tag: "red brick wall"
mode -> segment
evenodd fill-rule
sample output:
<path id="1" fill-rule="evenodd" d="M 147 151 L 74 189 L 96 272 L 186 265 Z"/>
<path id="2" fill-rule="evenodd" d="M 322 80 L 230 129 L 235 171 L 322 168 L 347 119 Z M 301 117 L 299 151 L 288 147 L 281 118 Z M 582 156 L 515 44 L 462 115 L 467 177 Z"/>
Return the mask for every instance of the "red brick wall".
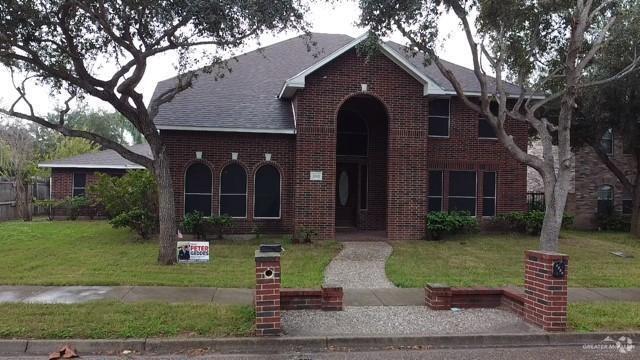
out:
<path id="1" fill-rule="evenodd" d="M 280 294 L 280 310 L 313 310 L 336 311 L 341 311 L 343 308 L 343 289 L 339 287 L 336 288 L 332 287 L 318 289 L 281 289 Z"/>
<path id="2" fill-rule="evenodd" d="M 624 192 L 624 188 L 617 178 L 599 159 L 593 150 L 588 146 L 577 151 L 575 155 L 575 161 L 578 165 L 575 169 L 575 207 L 574 211 L 575 219 L 575 225 L 577 228 L 592 229 L 596 227 L 597 195 L 598 189 L 604 185 L 611 185 L 614 189 L 614 207 L 617 212 L 621 212 Z M 613 160 L 632 181 L 635 176 L 636 170 L 633 164 L 633 155 L 623 153 L 623 138 L 618 134 L 614 134 L 614 151 Z"/>
<path id="3" fill-rule="evenodd" d="M 478 139 L 478 115 L 465 107 L 459 100 L 452 103 L 451 137 L 444 139 L 428 138 L 427 130 L 428 98 L 423 96 L 423 85 L 383 55 L 367 60 L 350 51 L 307 77 L 305 88 L 299 92 L 295 100 L 297 122 L 295 180 L 295 227 L 310 227 L 318 231 L 321 238 L 333 238 L 335 233 L 335 178 L 336 156 L 335 152 L 336 116 L 343 102 L 361 91 L 361 84 L 366 83 L 368 88 L 367 94 L 379 99 L 386 107 L 389 117 L 387 148 L 387 234 L 390 239 L 416 239 L 424 236 L 424 216 L 426 212 L 427 174 L 429 169 L 489 170 L 498 172 L 498 212 L 526 210 L 526 167 L 511 159 L 506 149 L 498 141 Z M 507 126 L 521 148 L 527 149 L 527 125 L 511 121 Z M 309 181 L 309 171 L 322 170 L 325 178 L 321 182 Z M 478 209 L 482 209 L 481 182 L 479 177 Z"/>
<path id="4" fill-rule="evenodd" d="M 292 179 L 294 160 L 294 143 L 295 139 L 293 135 L 207 132 L 167 131 L 161 131 L 171 162 L 171 170 L 176 202 L 176 214 L 180 219 L 184 214 L 184 178 L 187 168 L 195 162 L 200 161 L 209 166 L 213 174 L 213 182 L 212 211 L 214 215 L 219 213 L 220 174 L 224 166 L 232 162 L 232 152 L 238 153 L 237 162 L 243 166 L 247 173 L 247 217 L 243 219 L 234 219 L 234 225 L 230 231 L 237 233 L 251 233 L 257 225 L 262 233 L 274 232 L 283 233 L 292 231 L 293 225 L 294 185 Z M 260 166 L 267 163 L 265 159 L 265 153 L 270 153 L 272 157 L 269 164 L 274 165 L 280 170 L 281 178 L 281 219 L 254 219 L 253 214 L 254 175 Z M 196 160 L 196 151 L 203 151 L 202 160 Z"/>
<path id="5" fill-rule="evenodd" d="M 90 185 L 95 183 L 97 179 L 96 173 L 102 173 L 115 176 L 120 176 L 124 174 L 125 170 L 107 169 L 85 169 L 63 168 L 53 168 L 51 174 L 51 194 L 53 199 L 62 200 L 72 196 L 73 192 L 73 177 L 74 173 L 83 173 L 87 174 L 86 182 L 87 192 Z M 54 209 L 54 215 L 59 217 L 66 216 L 66 210 L 62 209 Z M 88 216 L 90 209 L 81 209 L 80 214 L 82 216 Z M 101 216 L 105 215 L 99 212 L 94 215 Z"/>
<path id="6" fill-rule="evenodd" d="M 552 252 L 536 251 L 525 251 L 525 280 L 524 313 L 526 320 L 541 327 L 546 331 L 565 331 L 567 327 L 568 283 L 567 281 L 568 263 L 568 256 Z M 553 277 L 553 267 L 555 262 L 565 262 L 567 265 L 565 275 L 560 278 Z"/>

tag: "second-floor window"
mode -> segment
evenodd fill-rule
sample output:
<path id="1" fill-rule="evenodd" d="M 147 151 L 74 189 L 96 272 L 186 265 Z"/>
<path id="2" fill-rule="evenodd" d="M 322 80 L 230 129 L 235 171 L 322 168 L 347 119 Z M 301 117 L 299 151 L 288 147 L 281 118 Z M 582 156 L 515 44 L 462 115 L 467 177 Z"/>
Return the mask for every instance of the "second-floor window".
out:
<path id="1" fill-rule="evenodd" d="M 608 155 L 613 155 L 614 151 L 614 144 L 613 133 L 612 129 L 608 129 L 603 135 L 600 142 L 601 147 L 604 152 Z"/>
<path id="2" fill-rule="evenodd" d="M 429 136 L 440 137 L 449 137 L 450 119 L 450 101 L 447 97 L 443 99 L 433 99 L 429 101 L 428 132 Z"/>

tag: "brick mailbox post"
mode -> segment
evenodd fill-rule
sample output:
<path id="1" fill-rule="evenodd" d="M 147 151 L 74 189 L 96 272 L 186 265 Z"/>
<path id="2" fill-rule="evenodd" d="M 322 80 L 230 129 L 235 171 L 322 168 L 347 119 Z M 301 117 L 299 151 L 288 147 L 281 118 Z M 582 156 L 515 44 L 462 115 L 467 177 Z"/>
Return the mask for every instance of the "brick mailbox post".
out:
<path id="1" fill-rule="evenodd" d="M 567 289 L 568 259 L 567 255 L 551 252 L 530 250 L 525 252 L 525 290 L 524 315 L 526 320 L 540 326 L 546 331 L 565 331 L 567 327 Z"/>
<path id="2" fill-rule="evenodd" d="M 256 336 L 277 336 L 281 334 L 280 294 L 281 280 L 280 252 L 262 252 L 257 249 L 255 253 L 256 269 L 256 280 L 255 299 L 254 299 L 256 314 Z"/>

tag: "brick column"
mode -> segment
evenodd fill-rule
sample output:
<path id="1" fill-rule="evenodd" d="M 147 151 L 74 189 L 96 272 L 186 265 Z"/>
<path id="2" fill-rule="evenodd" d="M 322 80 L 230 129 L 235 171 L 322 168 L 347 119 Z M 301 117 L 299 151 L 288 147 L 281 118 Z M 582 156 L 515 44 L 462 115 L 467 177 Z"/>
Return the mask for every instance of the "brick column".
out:
<path id="1" fill-rule="evenodd" d="M 343 311 L 343 288 L 334 286 L 322 286 L 322 298 L 321 309 L 325 311 Z"/>
<path id="2" fill-rule="evenodd" d="M 263 253 L 257 249 L 255 253 L 256 269 L 256 283 L 255 296 L 254 300 L 256 313 L 256 336 L 275 336 L 280 335 L 281 331 L 280 298 L 281 276 L 280 253 L 271 252 Z"/>
<path id="3" fill-rule="evenodd" d="M 452 303 L 452 292 L 450 287 L 446 285 L 440 284 L 428 284 L 425 288 L 425 303 L 430 309 L 435 310 L 447 310 L 451 309 Z"/>
<path id="4" fill-rule="evenodd" d="M 525 251 L 525 291 L 524 314 L 525 319 L 530 322 L 542 327 L 546 331 L 565 331 L 567 327 L 567 286 L 568 256 L 560 253 L 541 251 L 530 251 Z M 564 274 L 560 277 L 554 275 L 554 263 L 565 263 Z"/>

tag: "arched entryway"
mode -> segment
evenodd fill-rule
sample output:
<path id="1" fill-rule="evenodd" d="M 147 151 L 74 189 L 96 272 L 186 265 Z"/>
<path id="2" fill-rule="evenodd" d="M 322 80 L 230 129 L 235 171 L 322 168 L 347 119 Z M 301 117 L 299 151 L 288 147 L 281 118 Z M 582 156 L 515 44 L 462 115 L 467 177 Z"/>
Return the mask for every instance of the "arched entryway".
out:
<path id="1" fill-rule="evenodd" d="M 337 117 L 335 216 L 336 231 L 371 230 L 386 230 L 387 210 L 387 160 L 388 118 L 385 106 L 376 97 L 365 95 L 356 95 L 346 100 L 339 109 Z"/>

